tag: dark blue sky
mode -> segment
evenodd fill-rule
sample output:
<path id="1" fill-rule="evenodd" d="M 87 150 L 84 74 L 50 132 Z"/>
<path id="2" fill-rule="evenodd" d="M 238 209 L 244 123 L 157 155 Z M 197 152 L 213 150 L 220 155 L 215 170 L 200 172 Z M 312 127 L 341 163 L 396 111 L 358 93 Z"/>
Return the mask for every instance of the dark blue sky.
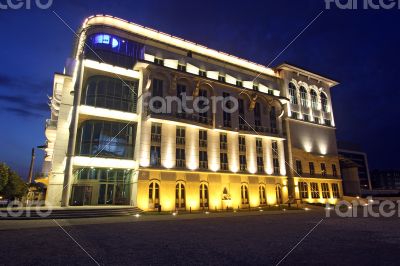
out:
<path id="1" fill-rule="evenodd" d="M 0 148 L 0 161 L 5 161 L 25 177 L 29 166 L 30 148 L 44 143 L 44 123 L 49 114 L 46 95 L 50 95 L 53 73 L 62 71 L 66 59 L 71 53 L 74 35 L 51 11 L 56 11 L 73 29 L 77 29 L 86 17 L 93 14 L 109 14 L 180 37 L 263 64 L 267 64 L 320 12 L 325 9 L 325 1 L 315 0 L 213 1 L 127 1 L 105 1 L 83 0 L 63 1 L 55 0 L 50 10 L 30 9 L 0 11 L 1 38 L 0 45 L 0 135 L 2 142 Z M 397 28 L 400 23 L 400 10 L 346 10 L 328 9 L 275 61 L 274 65 L 286 61 L 340 81 L 340 85 L 333 89 L 333 103 L 338 139 L 359 142 L 368 154 L 371 168 L 398 168 L 400 143 L 397 139 L 399 114 L 398 105 L 400 94 L 398 83 L 400 35 Z M 42 156 L 39 151 L 35 171 L 40 171 Z"/>

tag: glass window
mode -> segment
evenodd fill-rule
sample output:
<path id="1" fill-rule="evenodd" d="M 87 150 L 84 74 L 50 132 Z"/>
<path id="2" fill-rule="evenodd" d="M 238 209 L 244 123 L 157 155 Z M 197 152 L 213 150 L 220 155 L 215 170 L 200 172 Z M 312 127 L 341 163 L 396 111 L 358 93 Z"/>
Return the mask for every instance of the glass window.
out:
<path id="1" fill-rule="evenodd" d="M 322 197 L 325 198 L 329 198 L 330 196 L 329 187 L 328 183 L 321 183 L 322 193 Z"/>
<path id="2" fill-rule="evenodd" d="M 261 156 L 257 156 L 257 169 L 259 173 L 260 173 L 264 172 L 264 168 L 263 157 Z"/>
<path id="3" fill-rule="evenodd" d="M 315 170 L 314 163 L 313 162 L 309 162 L 309 165 L 310 175 L 314 175 L 315 174 Z"/>
<path id="4" fill-rule="evenodd" d="M 301 105 L 303 107 L 308 107 L 307 91 L 306 90 L 304 87 L 300 87 L 300 91 Z"/>
<path id="5" fill-rule="evenodd" d="M 332 172 L 334 177 L 337 177 L 337 169 L 335 164 L 332 164 Z"/>
<path id="6" fill-rule="evenodd" d="M 266 189 L 264 185 L 260 185 L 259 188 L 259 197 L 260 205 L 265 205 L 267 202 L 266 193 Z"/>
<path id="7" fill-rule="evenodd" d="M 239 136 L 239 151 L 242 152 L 246 152 L 246 143 L 245 136 Z"/>
<path id="8" fill-rule="evenodd" d="M 223 110 L 223 126 L 226 127 L 230 128 L 232 126 L 231 123 L 231 113 L 227 112 Z M 228 100 L 230 96 L 229 93 L 227 93 L 223 92 L 224 104 L 225 107 L 230 109 L 232 105 L 230 104 L 233 104 L 229 101 Z"/>
<path id="9" fill-rule="evenodd" d="M 104 121 L 94 120 L 87 120 L 79 127 L 77 136 L 78 140 L 77 141 L 76 152 L 78 155 L 89 156 L 110 157 L 125 158 L 133 158 L 133 154 L 136 135 L 136 124 L 130 124 Z"/>
<path id="10" fill-rule="evenodd" d="M 326 164 L 325 163 L 321 163 L 321 172 L 322 176 L 326 176 L 327 174 L 326 168 Z"/>
<path id="11" fill-rule="evenodd" d="M 321 92 L 320 96 L 321 98 L 321 106 L 323 111 L 326 112 L 328 111 L 327 108 L 328 101 L 327 103 L 327 97 L 325 93 Z"/>
<path id="12" fill-rule="evenodd" d="M 207 146 L 207 130 L 199 130 L 199 147 L 204 148 L 208 147 Z"/>
<path id="13" fill-rule="evenodd" d="M 202 169 L 208 169 L 208 158 L 207 151 L 199 151 L 199 168 Z"/>
<path id="14" fill-rule="evenodd" d="M 318 108 L 318 103 L 317 92 L 316 94 L 315 90 L 311 90 L 311 105 L 312 109 L 317 110 Z"/>
<path id="15" fill-rule="evenodd" d="M 270 110 L 270 121 L 271 131 L 274 133 L 276 133 L 277 126 L 277 122 L 276 109 L 273 105 Z"/>
<path id="16" fill-rule="evenodd" d="M 316 183 L 312 182 L 311 184 L 310 182 L 311 192 L 311 196 L 314 200 L 315 199 L 319 198 L 319 192 L 318 183 Z"/>
<path id="17" fill-rule="evenodd" d="M 228 141 L 227 140 L 227 134 L 225 133 L 220 133 L 220 149 L 223 150 L 227 150 L 227 145 Z"/>
<path id="18" fill-rule="evenodd" d="M 247 205 L 249 202 L 248 188 L 247 185 L 242 185 L 241 188 L 241 200 L 242 204 L 243 204 Z"/>
<path id="19" fill-rule="evenodd" d="M 150 165 L 153 166 L 160 166 L 161 164 L 161 150 L 160 146 L 151 146 L 150 149 Z"/>
<path id="20" fill-rule="evenodd" d="M 186 163 L 185 160 L 185 149 L 181 148 L 177 148 L 176 151 L 176 167 L 183 168 L 184 168 Z"/>
<path id="21" fill-rule="evenodd" d="M 289 83 L 289 89 L 290 103 L 294 104 L 298 104 L 297 95 L 297 91 L 295 85 L 293 83 Z"/>
<path id="22" fill-rule="evenodd" d="M 246 155 L 239 155 L 240 167 L 240 171 L 246 171 L 247 169 L 247 164 Z"/>
<path id="23" fill-rule="evenodd" d="M 220 158 L 221 170 L 226 171 L 228 170 L 228 158 L 227 153 L 220 153 Z"/>
<path id="24" fill-rule="evenodd" d="M 302 166 L 302 162 L 300 160 L 296 160 L 296 169 L 297 175 L 301 175 L 303 173 Z"/>
<path id="25" fill-rule="evenodd" d="M 179 127 L 179 125 L 176 129 L 176 144 L 179 145 L 185 145 L 185 128 L 183 127 Z"/>
<path id="26" fill-rule="evenodd" d="M 200 185 L 200 207 L 204 209 L 209 207 L 209 200 L 208 185 L 204 183 Z"/>
<path id="27" fill-rule="evenodd" d="M 337 183 L 332 183 L 331 186 L 332 190 L 333 198 L 339 198 L 339 187 Z"/>
<path id="28" fill-rule="evenodd" d="M 299 189 L 299 193 L 301 198 L 303 199 L 307 199 L 308 197 L 308 184 L 305 182 L 300 182 L 298 183 Z"/>
<path id="29" fill-rule="evenodd" d="M 157 144 L 161 143 L 161 133 L 162 125 L 159 123 L 152 123 L 151 128 L 151 140 L 152 144 Z"/>
<path id="30" fill-rule="evenodd" d="M 104 76 L 92 76 L 86 81 L 86 85 L 84 87 L 83 95 L 81 100 L 81 104 L 86 105 L 103 108 L 117 110 L 127 112 L 137 112 L 137 102 L 138 82 L 136 81 L 121 80 Z"/>

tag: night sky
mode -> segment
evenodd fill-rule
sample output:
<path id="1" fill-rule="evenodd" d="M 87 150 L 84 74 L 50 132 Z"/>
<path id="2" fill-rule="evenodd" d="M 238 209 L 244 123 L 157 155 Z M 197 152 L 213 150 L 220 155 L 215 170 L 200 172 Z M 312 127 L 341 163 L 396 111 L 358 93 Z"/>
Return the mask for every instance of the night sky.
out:
<path id="1" fill-rule="evenodd" d="M 399 168 L 398 164 L 400 145 L 396 137 L 399 133 L 399 109 L 400 89 L 398 84 L 400 55 L 399 56 L 400 36 L 398 29 L 400 22 L 400 10 L 341 10 L 337 9 L 325 10 L 325 2 L 321 0 L 299 1 L 288 0 L 240 1 L 134 1 L 97 1 L 87 0 L 55 1 L 49 10 L 41 10 L 32 6 L 32 10 L 0 10 L 0 117 L 1 131 L 0 161 L 4 161 L 16 170 L 22 177 L 26 177 L 29 166 L 31 148 L 45 143 L 44 124 L 50 113 L 47 103 L 47 95 L 52 95 L 52 80 L 54 72 L 62 72 L 66 59 L 71 54 L 74 35 L 54 14 L 53 9 L 76 31 L 86 17 L 95 14 L 108 14 L 118 17 L 205 45 L 211 48 L 219 50 L 266 65 L 314 18 L 323 10 L 323 14 L 274 62 L 274 66 L 286 61 L 339 81 L 340 85 L 333 88 L 333 108 L 336 122 L 338 139 L 359 143 L 368 154 L 371 168 Z M 34 171 L 40 172 L 43 153 L 39 150 Z"/>

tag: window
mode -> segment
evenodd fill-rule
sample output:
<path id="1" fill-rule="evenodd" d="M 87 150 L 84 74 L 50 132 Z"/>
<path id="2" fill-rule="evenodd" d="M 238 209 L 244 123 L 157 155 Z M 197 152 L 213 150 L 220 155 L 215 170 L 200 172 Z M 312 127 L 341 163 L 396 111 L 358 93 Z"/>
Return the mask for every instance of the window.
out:
<path id="1" fill-rule="evenodd" d="M 256 128 L 261 126 L 261 112 L 260 103 L 256 103 L 253 111 L 254 113 L 254 123 L 255 121 L 256 130 L 258 129 Z"/>
<path id="2" fill-rule="evenodd" d="M 114 35 L 102 33 L 97 33 L 89 36 L 88 39 L 87 46 L 85 46 L 85 58 L 90 59 L 97 61 L 103 61 L 109 64 L 125 68 L 132 69 L 137 60 L 144 60 L 144 45 L 128 40 L 122 38 Z"/>
<path id="3" fill-rule="evenodd" d="M 107 158 L 126 158 L 133 159 L 136 134 L 136 124 L 132 124 L 128 125 L 125 123 L 112 122 L 96 120 L 85 120 L 78 130 L 77 137 L 76 154 L 84 156 L 95 156 Z"/>
<path id="4" fill-rule="evenodd" d="M 326 168 L 326 164 L 325 163 L 321 163 L 321 172 L 322 176 L 326 176 L 327 174 Z"/>
<path id="5" fill-rule="evenodd" d="M 157 79 L 153 79 L 152 93 L 152 97 L 163 97 L 163 80 Z M 159 100 L 154 100 L 151 107 L 153 107 L 156 109 L 160 109 L 162 106 L 162 102 Z"/>
<path id="6" fill-rule="evenodd" d="M 327 97 L 325 93 L 321 93 L 320 98 L 321 96 L 321 106 L 323 111 L 326 112 L 327 112 Z"/>
<path id="7" fill-rule="evenodd" d="M 278 144 L 276 140 L 275 140 L 271 142 L 272 152 L 273 153 L 273 157 L 278 157 Z"/>
<path id="8" fill-rule="evenodd" d="M 299 186 L 299 190 L 300 198 L 305 199 L 309 198 L 308 197 L 308 184 L 305 182 L 299 182 L 298 185 Z"/>
<path id="9" fill-rule="evenodd" d="M 199 130 L 199 147 L 204 148 L 208 147 L 207 146 L 207 130 Z"/>
<path id="10" fill-rule="evenodd" d="M 274 173 L 275 175 L 279 175 L 280 171 L 279 170 L 279 162 L 278 158 L 273 158 L 273 163 Z"/>
<path id="11" fill-rule="evenodd" d="M 265 172 L 264 171 L 263 157 L 261 156 L 257 156 L 257 169 L 259 173 Z"/>
<path id="12" fill-rule="evenodd" d="M 208 99 L 207 94 L 207 90 L 203 89 L 200 89 L 199 91 L 199 95 L 198 95 L 200 100 L 198 101 L 199 113 L 201 120 L 200 122 L 204 123 L 208 123 L 208 112 L 207 108 L 204 107 L 208 106 L 206 104 L 206 99 Z"/>
<path id="13" fill-rule="evenodd" d="M 219 75 L 218 80 L 221 82 L 225 82 L 225 76 L 221 75 Z"/>
<path id="14" fill-rule="evenodd" d="M 331 186 L 332 190 L 332 194 L 333 198 L 339 198 L 339 187 L 337 183 L 332 183 Z"/>
<path id="15" fill-rule="evenodd" d="M 161 164 L 161 150 L 160 146 L 151 146 L 150 149 L 150 165 L 153 166 L 160 166 Z"/>
<path id="16" fill-rule="evenodd" d="M 258 91 L 259 89 L 258 84 L 254 84 L 253 86 L 253 90 Z"/>
<path id="17" fill-rule="evenodd" d="M 163 67 L 164 63 L 163 59 L 159 58 L 155 58 L 154 61 L 154 63 L 158 65 L 162 65 Z"/>
<path id="18" fill-rule="evenodd" d="M 318 109 L 318 105 L 317 94 L 315 91 L 316 90 L 311 90 L 311 107 L 313 110 L 317 110 Z"/>
<path id="19" fill-rule="evenodd" d="M 242 87 L 243 86 L 243 82 L 241 80 L 237 80 L 236 83 L 237 86 Z"/>
<path id="20" fill-rule="evenodd" d="M 302 162 L 300 160 L 296 160 L 296 169 L 297 175 L 301 175 L 303 173 L 302 166 Z"/>
<path id="21" fill-rule="evenodd" d="M 203 183 L 203 184 L 200 185 L 200 207 L 204 209 L 209 207 L 209 204 L 208 199 L 209 201 L 208 185 Z"/>
<path id="22" fill-rule="evenodd" d="M 245 116 L 244 111 L 244 101 L 243 99 L 239 99 L 238 102 L 239 118 L 239 129 L 244 129 L 245 125 L 244 116 Z"/>
<path id="23" fill-rule="evenodd" d="M 262 155 L 263 154 L 263 150 L 262 139 L 260 138 L 256 138 L 256 151 L 258 155 Z"/>
<path id="24" fill-rule="evenodd" d="M 325 198 L 329 198 L 330 196 L 329 187 L 328 183 L 321 183 L 322 193 L 322 197 Z"/>
<path id="25" fill-rule="evenodd" d="M 199 168 L 202 169 L 208 169 L 208 160 L 207 151 L 199 151 Z"/>
<path id="26" fill-rule="evenodd" d="M 246 145 L 245 136 L 239 136 L 239 152 L 246 152 Z"/>
<path id="27" fill-rule="evenodd" d="M 179 125 L 176 129 L 176 144 L 179 145 L 185 145 L 185 128 L 183 127 L 179 127 Z"/>
<path id="28" fill-rule="evenodd" d="M 220 133 L 220 150 L 227 150 L 227 134 L 225 133 Z"/>
<path id="29" fill-rule="evenodd" d="M 179 71 L 186 72 L 186 65 L 180 64 L 178 64 L 178 69 Z"/>
<path id="30" fill-rule="evenodd" d="M 241 202 L 243 205 L 247 205 L 249 202 L 248 188 L 247 185 L 242 185 L 241 188 Z"/>
<path id="31" fill-rule="evenodd" d="M 220 153 L 220 158 L 221 170 L 226 171 L 228 170 L 228 158 L 227 153 Z"/>
<path id="32" fill-rule="evenodd" d="M 297 112 L 292 111 L 291 113 L 291 117 L 294 119 L 298 119 L 299 115 Z"/>
<path id="33" fill-rule="evenodd" d="M 223 126 L 226 127 L 231 127 L 231 113 L 227 112 L 224 109 L 223 112 Z M 226 108 L 231 109 L 232 105 L 231 101 L 229 101 L 230 94 L 228 93 L 223 92 L 224 103 L 223 103 Z"/>
<path id="34" fill-rule="evenodd" d="M 239 155 L 240 167 L 240 171 L 242 171 L 242 172 L 247 170 L 247 164 L 246 155 Z"/>
<path id="35" fill-rule="evenodd" d="M 199 75 L 202 77 L 206 77 L 207 75 L 205 70 L 199 70 Z"/>
<path id="36" fill-rule="evenodd" d="M 151 142 L 152 144 L 161 143 L 161 124 L 157 123 L 152 123 L 151 128 Z"/>
<path id="37" fill-rule="evenodd" d="M 309 122 L 309 115 L 305 114 L 303 114 L 304 121 Z"/>
<path id="38" fill-rule="evenodd" d="M 184 168 L 186 163 L 185 162 L 185 149 L 181 148 L 177 148 L 176 151 L 176 167 L 180 168 Z"/>
<path id="39" fill-rule="evenodd" d="M 314 175 L 315 174 L 315 170 L 314 163 L 313 162 L 309 162 L 309 171 L 310 175 Z"/>
<path id="40" fill-rule="evenodd" d="M 186 102 L 186 86 L 181 84 L 177 84 L 177 96 L 180 101 L 179 102 L 177 105 L 177 112 L 178 114 L 182 113 L 185 113 L 185 109 L 183 107 L 184 102 Z"/>
<path id="41" fill-rule="evenodd" d="M 160 200 L 160 188 L 158 183 L 154 181 L 150 183 L 149 188 L 149 202 L 150 208 L 156 208 L 159 206 Z"/>
<path id="42" fill-rule="evenodd" d="M 297 95 L 297 93 L 295 85 L 293 83 L 289 83 L 289 89 L 290 103 L 293 104 L 298 104 Z"/>
<path id="43" fill-rule="evenodd" d="M 104 76 L 93 76 L 88 79 L 84 88 L 81 104 L 86 105 L 103 108 L 117 110 L 125 112 L 131 112 L 135 113 L 137 110 L 137 103 L 138 81 L 130 81 L 117 79 Z"/>
<path id="44" fill-rule="evenodd" d="M 177 209 L 184 209 L 186 208 L 185 201 L 185 186 L 182 182 L 178 182 L 176 185 L 175 206 Z"/>
<path id="45" fill-rule="evenodd" d="M 329 119 L 325 119 L 324 122 L 325 120 L 325 125 L 330 126 L 332 126 L 331 120 Z"/>
<path id="46" fill-rule="evenodd" d="M 271 130 L 274 134 L 276 132 L 277 126 L 276 114 L 276 110 L 274 106 L 272 106 L 270 112 L 270 124 Z"/>
<path id="47" fill-rule="evenodd" d="M 332 164 L 332 172 L 334 177 L 337 177 L 337 169 L 335 164 Z"/>
<path id="48" fill-rule="evenodd" d="M 315 199 L 319 198 L 319 192 L 318 183 L 316 183 L 312 182 L 311 184 L 310 182 L 311 192 L 311 196 L 314 200 Z"/>
<path id="49" fill-rule="evenodd" d="M 304 107 L 306 107 L 307 109 L 308 105 L 307 92 L 305 88 L 301 86 L 300 89 L 300 90 L 301 106 Z"/>
<path id="50" fill-rule="evenodd" d="M 320 124 L 320 119 L 318 117 L 314 117 L 314 121 L 316 124 Z"/>
<path id="51" fill-rule="evenodd" d="M 265 205 L 267 202 L 266 193 L 266 189 L 264 185 L 260 185 L 259 188 L 259 197 L 260 205 Z"/>

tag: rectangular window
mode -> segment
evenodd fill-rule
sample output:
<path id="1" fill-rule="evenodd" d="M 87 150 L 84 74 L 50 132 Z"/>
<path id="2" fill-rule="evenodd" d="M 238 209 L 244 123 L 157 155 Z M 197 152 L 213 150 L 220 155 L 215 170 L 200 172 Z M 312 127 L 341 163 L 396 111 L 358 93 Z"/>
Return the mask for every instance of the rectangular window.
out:
<path id="1" fill-rule="evenodd" d="M 300 182 L 298 183 L 299 189 L 299 193 L 301 198 L 303 199 L 307 199 L 308 197 L 308 186 L 306 182 Z"/>
<path id="2" fill-rule="evenodd" d="M 186 86 L 181 84 L 177 84 L 177 97 L 182 101 L 186 96 Z"/>
<path id="3" fill-rule="evenodd" d="M 273 163 L 274 173 L 275 175 L 279 175 L 280 171 L 279 170 L 279 162 L 278 158 L 273 158 Z"/>
<path id="4" fill-rule="evenodd" d="M 313 183 L 310 183 L 311 192 L 311 196 L 314 200 L 315 199 L 319 198 L 319 192 L 318 183 L 316 183 L 312 182 Z"/>
<path id="5" fill-rule="evenodd" d="M 241 155 L 239 156 L 240 166 L 240 171 L 242 171 L 242 172 L 247 170 L 247 162 L 246 157 L 245 155 Z"/>
<path id="6" fill-rule="evenodd" d="M 332 172 L 334 177 L 337 177 L 337 169 L 335 164 L 332 164 Z"/>
<path id="7" fill-rule="evenodd" d="M 309 122 L 309 115 L 305 114 L 303 114 L 304 121 Z"/>
<path id="8" fill-rule="evenodd" d="M 185 149 L 181 148 L 177 148 L 176 151 L 176 167 L 180 168 L 184 168 L 186 164 L 185 157 Z"/>
<path id="9" fill-rule="evenodd" d="M 239 136 L 239 152 L 246 152 L 246 145 L 245 136 Z"/>
<path id="10" fill-rule="evenodd" d="M 152 123 L 151 128 L 151 143 L 154 144 L 161 143 L 161 124 L 159 123 Z"/>
<path id="11" fill-rule="evenodd" d="M 180 64 L 178 64 L 178 69 L 179 71 L 186 72 L 186 65 Z"/>
<path id="12" fill-rule="evenodd" d="M 272 141 L 271 145 L 272 149 L 272 153 L 273 157 L 274 157 L 278 158 L 279 157 L 278 154 L 278 145 L 277 141 L 273 140 L 275 141 Z"/>
<path id="13" fill-rule="evenodd" d="M 331 186 L 332 190 L 333 198 L 339 198 L 339 187 L 337 183 L 332 183 Z"/>
<path id="14" fill-rule="evenodd" d="M 219 75 L 218 80 L 221 82 L 225 82 L 225 76 L 221 75 Z"/>
<path id="15" fill-rule="evenodd" d="M 326 168 L 326 164 L 325 163 L 321 163 L 321 174 L 322 176 L 326 176 L 327 174 Z"/>
<path id="16" fill-rule="evenodd" d="M 231 113 L 230 113 L 223 111 L 223 126 L 225 127 L 229 127 L 229 129 L 232 125 L 231 124 Z M 230 109 L 232 103 L 229 101 L 228 100 L 231 94 L 223 92 L 223 95 L 224 101 L 228 101 L 225 104 L 226 107 Z"/>
<path id="17" fill-rule="evenodd" d="M 164 63 L 163 59 L 159 58 L 155 58 L 154 63 L 158 65 L 164 65 Z"/>
<path id="18" fill-rule="evenodd" d="M 301 175 L 303 173 L 302 168 L 302 164 L 301 160 L 296 160 L 296 171 L 298 175 Z"/>
<path id="19" fill-rule="evenodd" d="M 262 139 L 260 138 L 256 138 L 256 151 L 258 155 L 262 155 L 263 154 L 263 150 Z"/>
<path id="20" fill-rule="evenodd" d="M 199 151 L 199 168 L 202 169 L 208 169 L 208 158 L 207 151 Z"/>
<path id="21" fill-rule="evenodd" d="M 179 145 L 185 145 L 185 127 L 179 127 L 179 125 L 176 129 L 176 144 Z"/>
<path id="22" fill-rule="evenodd" d="M 202 77 L 206 77 L 206 75 L 207 75 L 205 70 L 199 70 L 199 75 Z"/>
<path id="23" fill-rule="evenodd" d="M 322 197 L 325 198 L 329 198 L 330 196 L 329 187 L 328 183 L 321 183 L 322 193 Z"/>
<path id="24" fill-rule="evenodd" d="M 161 150 L 160 146 L 151 146 L 150 151 L 150 165 L 153 166 L 160 166 L 161 164 Z"/>
<path id="25" fill-rule="evenodd" d="M 297 112 L 293 112 L 292 110 L 292 118 L 294 119 L 298 119 L 298 113 Z"/>
<path id="26" fill-rule="evenodd" d="M 241 80 L 237 80 L 236 83 L 237 86 L 242 87 L 243 86 L 243 82 Z"/>
<path id="27" fill-rule="evenodd" d="M 261 156 L 257 156 L 257 169 L 259 173 L 260 173 L 264 172 L 264 168 L 263 157 Z"/>
<path id="28" fill-rule="evenodd" d="M 220 133 L 220 150 L 227 150 L 227 142 L 228 144 L 227 138 L 227 134 L 225 133 Z"/>
<path id="29" fill-rule="evenodd" d="M 153 79 L 152 85 L 152 97 L 163 97 L 163 80 L 157 79 Z M 154 101 L 152 105 L 153 105 L 153 107 L 157 109 L 161 108 L 161 104 L 163 104 L 159 101 Z"/>
<path id="30" fill-rule="evenodd" d="M 245 125 L 244 116 L 245 116 L 244 111 L 244 101 L 243 99 L 239 99 L 238 102 L 239 119 L 239 129 L 244 129 Z"/>
<path id="31" fill-rule="evenodd" d="M 314 121 L 316 124 L 320 124 L 320 119 L 318 117 L 314 117 Z"/>
<path id="32" fill-rule="evenodd" d="M 206 148 L 207 146 L 207 130 L 199 130 L 199 147 Z"/>
<path id="33" fill-rule="evenodd" d="M 309 162 L 309 167 L 310 175 L 314 175 L 315 174 L 315 170 L 314 163 L 313 162 Z"/>
<path id="34" fill-rule="evenodd" d="M 261 125 L 261 110 L 260 103 L 256 103 L 253 111 L 254 113 L 254 123 L 255 121 L 256 131 L 258 126 L 259 128 Z"/>
<path id="35" fill-rule="evenodd" d="M 331 123 L 331 120 L 329 119 L 325 119 L 325 125 L 329 126 L 333 125 Z"/>
<path id="36" fill-rule="evenodd" d="M 259 89 L 259 88 L 258 84 L 254 84 L 253 86 L 253 90 L 258 91 Z"/>
<path id="37" fill-rule="evenodd" d="M 221 170 L 226 171 L 228 170 L 228 158 L 227 153 L 220 153 L 220 158 Z"/>

